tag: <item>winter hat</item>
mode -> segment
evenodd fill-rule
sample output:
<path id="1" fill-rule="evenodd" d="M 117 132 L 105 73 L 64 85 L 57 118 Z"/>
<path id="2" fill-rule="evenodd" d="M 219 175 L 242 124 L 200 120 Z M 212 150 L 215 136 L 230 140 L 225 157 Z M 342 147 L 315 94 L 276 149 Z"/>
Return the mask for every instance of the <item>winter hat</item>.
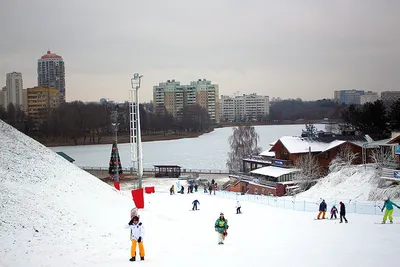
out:
<path id="1" fill-rule="evenodd" d="M 221 211 L 220 216 L 224 216 L 224 215 Z"/>

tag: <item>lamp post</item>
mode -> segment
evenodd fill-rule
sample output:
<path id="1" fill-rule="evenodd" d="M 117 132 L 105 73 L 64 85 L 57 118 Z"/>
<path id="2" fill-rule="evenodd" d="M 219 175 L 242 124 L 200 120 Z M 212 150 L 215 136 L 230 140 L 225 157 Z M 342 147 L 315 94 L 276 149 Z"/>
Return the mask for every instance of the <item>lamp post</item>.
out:
<path id="1" fill-rule="evenodd" d="M 119 158 L 118 147 L 117 136 L 119 123 L 118 122 L 118 112 L 117 110 L 113 112 L 115 122 L 112 123 L 113 127 L 114 125 L 115 133 L 115 147 L 116 165 L 116 169 L 114 177 L 114 181 L 118 182 L 118 183 L 120 182 L 119 169 Z"/>
<path id="2" fill-rule="evenodd" d="M 133 78 L 131 79 L 131 83 L 132 87 L 129 91 L 129 96 L 130 104 L 129 102 L 130 124 L 130 136 L 131 154 L 131 158 L 133 169 L 136 165 L 136 169 L 138 181 L 138 188 L 142 188 L 143 164 L 142 148 L 141 139 L 140 117 L 139 100 L 139 91 L 142 75 L 135 73 Z"/>

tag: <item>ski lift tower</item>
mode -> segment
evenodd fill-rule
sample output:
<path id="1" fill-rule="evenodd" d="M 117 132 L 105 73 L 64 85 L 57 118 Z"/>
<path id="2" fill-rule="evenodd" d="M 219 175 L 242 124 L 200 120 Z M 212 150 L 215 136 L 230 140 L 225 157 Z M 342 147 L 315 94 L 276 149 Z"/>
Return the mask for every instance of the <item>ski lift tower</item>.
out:
<path id="1" fill-rule="evenodd" d="M 136 170 L 138 181 L 138 188 L 142 188 L 143 164 L 142 150 L 141 137 L 140 118 L 139 101 L 139 91 L 142 75 L 135 73 L 133 78 L 131 79 L 132 89 L 129 90 L 129 102 L 130 124 L 130 136 L 131 158 L 133 170 L 137 169 Z"/>

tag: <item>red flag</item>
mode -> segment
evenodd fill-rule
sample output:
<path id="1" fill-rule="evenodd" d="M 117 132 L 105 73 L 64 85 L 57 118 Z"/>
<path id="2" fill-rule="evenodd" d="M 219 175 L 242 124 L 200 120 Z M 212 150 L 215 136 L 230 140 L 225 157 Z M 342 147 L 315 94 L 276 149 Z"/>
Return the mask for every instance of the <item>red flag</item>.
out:
<path id="1" fill-rule="evenodd" d="M 114 187 L 118 190 L 120 190 L 120 182 L 114 181 Z"/>

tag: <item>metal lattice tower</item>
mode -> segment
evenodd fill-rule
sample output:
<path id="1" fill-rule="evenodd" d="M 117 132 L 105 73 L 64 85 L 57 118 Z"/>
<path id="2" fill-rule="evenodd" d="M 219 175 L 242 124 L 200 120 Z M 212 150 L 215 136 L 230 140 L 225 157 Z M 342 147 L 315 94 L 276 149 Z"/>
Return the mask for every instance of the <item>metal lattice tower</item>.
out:
<path id="1" fill-rule="evenodd" d="M 132 89 L 129 90 L 129 103 L 130 125 L 130 139 L 131 157 L 132 167 L 135 172 L 136 170 L 138 181 L 138 188 L 142 188 L 143 164 L 142 149 L 141 138 L 140 121 L 139 98 L 139 92 L 140 84 L 142 76 L 137 73 L 135 73 L 133 78 L 131 79 Z"/>

